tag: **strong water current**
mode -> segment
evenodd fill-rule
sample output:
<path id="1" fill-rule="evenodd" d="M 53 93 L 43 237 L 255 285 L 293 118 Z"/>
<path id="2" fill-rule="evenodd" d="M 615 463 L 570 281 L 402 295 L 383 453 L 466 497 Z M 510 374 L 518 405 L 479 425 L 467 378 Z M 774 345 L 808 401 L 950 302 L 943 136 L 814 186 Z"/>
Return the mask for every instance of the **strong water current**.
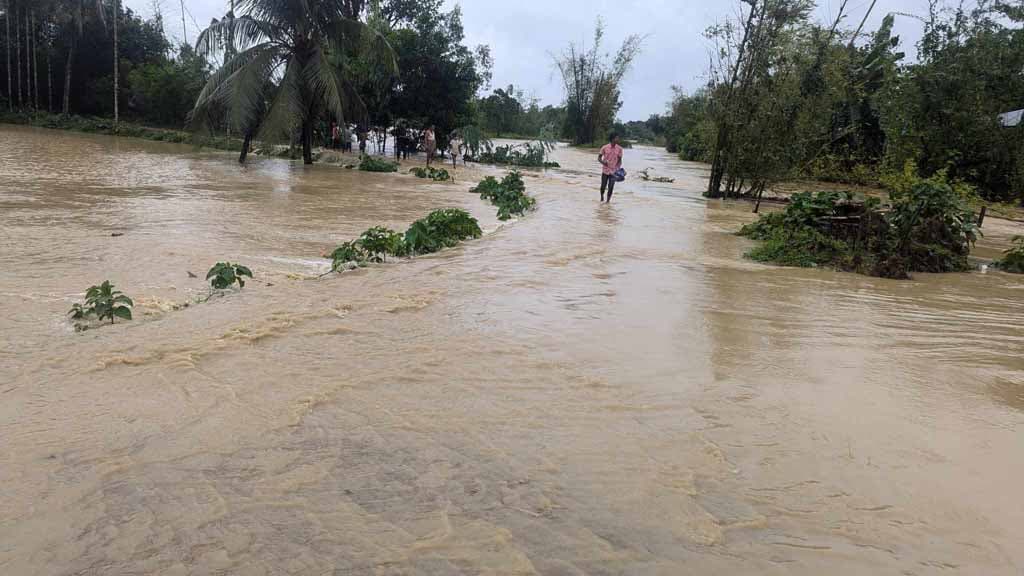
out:
<path id="1" fill-rule="evenodd" d="M 525 178 L 539 210 L 518 222 L 499 227 L 491 207 L 467 191 L 489 168 L 460 168 L 456 184 L 428 183 L 405 174 L 379 175 L 260 159 L 240 168 L 231 155 L 140 141 L 0 126 L 0 575 L 349 575 L 1008 574 L 1024 572 L 1024 280 L 999 272 L 919 276 L 907 282 L 757 265 L 741 257 L 751 243 L 732 234 L 752 217 L 749 205 L 703 201 L 704 169 L 654 149 L 628 150 L 625 166 L 676 178 L 675 184 L 621 183 L 611 206 L 598 205 L 594 154 L 560 148 L 555 157 L 565 168 Z M 487 236 L 437 255 L 316 279 L 328 266 L 319 254 L 375 224 L 402 228 L 432 208 L 465 207 L 481 220 Z M 137 300 L 135 320 L 76 333 L 64 314 L 85 288 L 106 278 Z M 257 277 L 242 290 L 176 310 L 209 294 L 202 276 L 220 259 L 248 264 Z M 1020 227 L 990 219 L 976 254 L 992 258 Z"/>

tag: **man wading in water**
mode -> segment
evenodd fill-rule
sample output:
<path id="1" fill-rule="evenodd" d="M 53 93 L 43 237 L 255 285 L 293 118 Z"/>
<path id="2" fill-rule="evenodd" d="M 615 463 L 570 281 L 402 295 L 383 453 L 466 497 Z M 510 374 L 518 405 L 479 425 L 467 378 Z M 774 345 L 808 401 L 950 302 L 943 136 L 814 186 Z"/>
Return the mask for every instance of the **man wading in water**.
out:
<path id="1" fill-rule="evenodd" d="M 607 202 L 610 203 L 613 193 L 615 184 L 617 180 L 616 172 L 620 170 L 622 166 L 623 149 L 619 144 L 619 136 L 615 133 L 611 133 L 609 137 L 609 143 L 602 147 L 599 153 L 598 160 L 602 164 L 601 189 L 601 201 L 605 202 L 605 193 L 607 188 Z"/>

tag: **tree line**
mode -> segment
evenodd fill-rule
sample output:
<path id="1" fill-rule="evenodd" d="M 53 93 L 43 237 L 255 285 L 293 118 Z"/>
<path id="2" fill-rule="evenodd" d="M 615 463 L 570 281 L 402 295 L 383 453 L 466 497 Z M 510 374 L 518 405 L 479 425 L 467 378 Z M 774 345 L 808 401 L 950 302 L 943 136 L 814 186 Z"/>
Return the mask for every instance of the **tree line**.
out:
<path id="1" fill-rule="evenodd" d="M 868 32 L 864 27 L 877 3 L 857 4 L 862 11 L 854 14 L 851 2 L 841 2 L 836 19 L 823 23 L 811 20 L 815 4 L 812 0 L 743 0 L 739 17 L 707 29 L 706 36 L 714 48 L 706 85 L 691 94 L 678 89 L 663 123 L 667 148 L 684 158 L 712 164 L 707 196 L 756 195 L 778 180 L 803 177 L 875 186 L 909 170 L 925 177 L 939 173 L 988 200 L 1024 201 L 1024 135 L 1002 114 L 1024 108 L 1024 3 L 1020 0 L 980 0 L 970 7 L 963 3 L 949 8 L 938 0 L 930 0 L 926 15 L 887 14 L 878 29 Z M 916 60 L 907 60 L 893 31 L 895 18 L 915 18 L 924 28 Z"/>
<path id="2" fill-rule="evenodd" d="M 257 136 L 271 140 L 309 142 L 313 128 L 331 120 L 367 126 L 436 126 L 440 135 L 477 121 L 476 93 L 490 80 L 491 57 L 487 46 L 466 47 L 460 9 L 442 10 L 442 0 L 316 0 L 308 2 L 308 10 L 296 9 L 287 2 L 271 0 L 235 0 L 223 17 L 213 20 L 194 45 L 172 46 L 159 13 L 144 19 L 115 0 L 1 0 L 0 107 L 9 111 L 44 112 L 118 118 L 163 127 Z"/>

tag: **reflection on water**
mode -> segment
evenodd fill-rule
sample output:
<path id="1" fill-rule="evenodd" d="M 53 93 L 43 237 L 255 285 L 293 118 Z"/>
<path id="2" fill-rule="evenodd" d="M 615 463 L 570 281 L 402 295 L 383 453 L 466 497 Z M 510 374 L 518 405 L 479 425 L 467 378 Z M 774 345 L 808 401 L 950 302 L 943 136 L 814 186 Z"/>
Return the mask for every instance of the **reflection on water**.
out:
<path id="1" fill-rule="evenodd" d="M 0 571 L 6 574 L 803 574 L 930 573 L 1018 574 L 1024 566 L 1024 506 L 1019 505 L 1024 376 L 1024 284 L 1000 273 L 927 276 L 901 283 L 819 270 L 776 269 L 741 259 L 749 243 L 731 233 L 750 217 L 749 207 L 702 201 L 702 168 L 645 148 L 627 151 L 626 166 L 676 177 L 671 185 L 626 180 L 610 206 L 599 206 L 592 155 L 561 148 L 556 155 L 566 169 L 527 175 L 540 210 L 522 221 L 497 229 L 492 210 L 467 191 L 482 171 L 461 169 L 457 184 L 429 184 L 403 175 L 373 175 L 268 160 L 239 168 L 230 156 L 141 142 L 2 127 L 0 138 L 0 410 Z M 442 254 L 316 281 L 322 250 L 378 222 L 398 228 L 438 206 L 463 206 L 481 218 L 493 234 Z M 81 289 L 108 277 L 140 302 L 135 321 L 75 335 L 61 318 Z M 259 279 L 240 293 L 172 313 L 169 305 L 205 292 L 202 280 L 187 277 L 224 258 L 251 264 Z M 995 220 L 982 248 L 995 251 L 1015 230 Z"/>

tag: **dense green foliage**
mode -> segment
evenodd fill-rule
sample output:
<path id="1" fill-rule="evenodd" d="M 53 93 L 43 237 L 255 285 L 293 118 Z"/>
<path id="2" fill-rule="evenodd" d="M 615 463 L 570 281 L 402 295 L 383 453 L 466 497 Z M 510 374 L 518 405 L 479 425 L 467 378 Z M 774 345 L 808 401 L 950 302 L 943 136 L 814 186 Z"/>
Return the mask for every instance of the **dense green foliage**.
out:
<path id="1" fill-rule="evenodd" d="M 986 200 L 1024 200 L 1024 127 L 1001 127 L 998 115 L 1023 107 L 1019 96 L 1024 90 L 1024 10 L 1018 1 L 990 0 L 949 8 L 935 1 L 921 18 L 925 26 L 916 61 L 906 61 L 892 28 L 898 15 L 889 14 L 875 32 L 845 28 L 843 22 L 861 22 L 866 14 L 849 12 L 853 4 L 843 4 L 834 21 L 821 24 L 809 20 L 815 3 L 809 0 L 750 0 L 743 3 L 739 18 L 708 29 L 706 36 L 717 46 L 706 86 L 689 95 L 678 90 L 663 126 L 668 149 L 686 159 L 713 163 L 708 195 L 758 194 L 766 185 L 788 178 L 809 178 L 865 185 L 884 184 L 888 174 L 901 172 L 909 161 L 927 177 L 945 169 L 952 180 L 970 183 Z"/>
<path id="2" fill-rule="evenodd" d="M 1013 240 L 1013 244 L 1011 248 L 1005 251 L 1004 256 L 1000 261 L 996 262 L 996 266 L 1001 269 L 1008 272 L 1020 274 L 1024 274 L 1024 236 L 1016 236 Z"/>
<path id="3" fill-rule="evenodd" d="M 523 216 L 528 211 L 535 209 L 536 203 L 535 199 L 525 194 L 525 184 L 520 173 L 516 171 L 512 171 L 499 181 L 489 175 L 470 191 L 480 194 L 481 199 L 488 200 L 498 208 L 498 218 L 503 221 L 508 220 L 515 216 Z"/>
<path id="4" fill-rule="evenodd" d="M 452 176 L 446 169 L 442 168 L 439 169 L 431 167 L 414 167 L 409 171 L 417 177 L 423 179 L 428 179 L 439 182 L 452 180 Z"/>
<path id="5" fill-rule="evenodd" d="M 397 172 L 399 167 L 398 163 L 389 161 L 385 159 L 364 154 L 361 158 L 357 168 L 362 171 L 388 173 Z"/>
<path id="6" fill-rule="evenodd" d="M 925 180 L 920 180 L 904 191 L 892 195 L 892 203 L 888 210 L 882 210 L 878 199 L 870 198 L 862 202 L 855 202 L 851 194 L 834 192 L 802 193 L 794 195 L 784 211 L 768 214 L 741 230 L 740 235 L 765 242 L 747 254 L 751 259 L 791 266 L 827 266 L 888 278 L 905 278 L 912 272 L 949 272 L 970 270 L 968 255 L 978 233 L 973 214 L 960 194 L 941 175 Z"/>
<path id="7" fill-rule="evenodd" d="M 114 28 L 118 32 L 117 55 L 119 78 L 117 99 L 120 115 L 129 121 L 182 128 L 186 113 L 209 72 L 205 62 L 196 60 L 194 53 L 186 48 L 173 57 L 159 16 L 146 21 L 115 0 L 8 0 L 0 8 L 5 34 L 0 40 L 0 48 L 5 54 L 0 60 L 0 107 L 112 117 L 114 110 Z M 6 81 L 7 77 L 13 78 L 10 92 Z"/>
<path id="8" fill-rule="evenodd" d="M 99 322 L 109 319 L 112 325 L 117 317 L 128 320 L 132 319 L 132 308 L 134 304 L 131 298 L 116 290 L 109 280 L 105 280 L 101 285 L 94 285 L 87 290 L 84 304 L 75 303 L 69 313 L 74 320 L 84 320 L 90 317 L 95 317 Z"/>
<path id="9" fill-rule="evenodd" d="M 229 262 L 217 262 L 207 273 L 206 278 L 214 289 L 226 289 L 237 283 L 240 288 L 244 288 L 245 282 L 243 277 L 253 278 L 251 270 L 243 265 L 233 264 Z"/>
<path id="10" fill-rule="evenodd" d="M 332 271 L 339 271 L 364 265 L 369 262 L 385 262 L 387 256 L 400 257 L 420 255 L 436 252 L 443 248 L 455 246 L 465 240 L 479 238 L 482 234 L 479 224 L 470 214 L 461 209 L 447 208 L 433 211 L 426 217 L 414 222 L 404 234 L 399 233 L 382 226 L 370 228 L 356 240 L 344 243 L 331 253 Z"/>
<path id="11" fill-rule="evenodd" d="M 489 146 L 474 159 L 480 163 L 526 167 L 559 168 L 559 163 L 548 160 L 548 153 L 554 149 L 554 143 L 542 140 L 516 144 L 500 145 L 493 148 Z"/>

